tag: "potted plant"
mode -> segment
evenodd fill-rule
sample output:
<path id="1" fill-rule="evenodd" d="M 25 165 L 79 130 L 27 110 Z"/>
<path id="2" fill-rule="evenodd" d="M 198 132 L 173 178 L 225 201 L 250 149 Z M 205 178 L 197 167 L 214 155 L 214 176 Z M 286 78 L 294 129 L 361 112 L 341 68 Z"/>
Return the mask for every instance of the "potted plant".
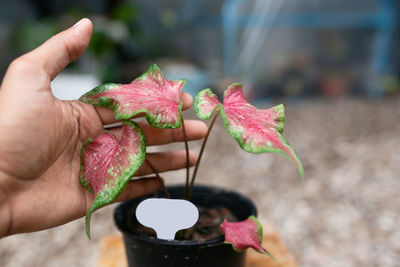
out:
<path id="1" fill-rule="evenodd" d="M 211 89 L 204 89 L 197 94 L 194 101 L 194 111 L 200 119 L 208 119 L 213 117 L 202 145 L 192 177 L 190 178 L 187 140 L 185 140 L 187 155 L 186 184 L 180 187 L 164 188 L 163 196 L 190 200 L 201 209 L 199 222 L 205 224 L 217 221 L 217 225 L 197 225 L 190 230 L 183 230 L 177 233 L 176 240 L 162 240 L 155 238 L 153 233 L 139 224 L 134 216 L 136 207 L 143 198 L 130 200 L 122 204 L 116 209 L 115 218 L 118 226 L 123 233 L 130 266 L 243 266 L 245 253 L 239 253 L 250 247 L 261 253 L 273 256 L 261 246 L 262 232 L 261 224 L 257 219 L 255 206 L 246 198 L 233 192 L 210 187 L 195 187 L 194 183 L 206 143 L 215 121 L 220 114 L 229 135 L 236 139 L 243 150 L 253 153 L 273 152 L 285 154 L 294 162 L 301 176 L 304 176 L 301 162 L 292 147 L 282 136 L 285 118 L 283 104 L 269 109 L 257 109 L 244 100 L 241 83 L 234 83 L 226 89 L 222 104 Z M 148 71 L 129 84 L 124 85 L 109 83 L 98 86 L 79 99 L 85 103 L 103 106 L 113 110 L 116 119 L 123 120 L 123 133 L 120 141 L 114 135 L 106 131 L 94 140 L 88 139 L 82 147 L 79 178 L 83 186 L 94 193 L 96 197 L 86 216 L 86 232 L 90 239 L 90 216 L 93 211 L 114 201 L 121 191 L 145 160 L 152 168 L 159 175 L 149 161 L 145 159 L 146 147 L 144 135 L 138 124 L 131 120 L 140 113 L 146 113 L 146 119 L 151 126 L 159 128 L 181 128 L 186 137 L 181 111 L 182 103 L 179 97 L 186 81 L 182 80 L 168 81 L 157 66 L 153 64 Z M 209 230 L 213 233 L 204 235 Z"/>

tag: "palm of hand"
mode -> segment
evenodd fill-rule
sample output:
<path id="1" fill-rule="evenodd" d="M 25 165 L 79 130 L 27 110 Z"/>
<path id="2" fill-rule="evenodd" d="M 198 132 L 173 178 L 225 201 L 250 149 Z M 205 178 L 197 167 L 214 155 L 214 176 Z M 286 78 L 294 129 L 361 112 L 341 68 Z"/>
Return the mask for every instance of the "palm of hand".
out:
<path id="1" fill-rule="evenodd" d="M 40 230 L 56 226 L 80 217 L 84 215 L 94 199 L 94 195 L 83 188 L 79 183 L 78 174 L 80 166 L 80 150 L 84 141 L 89 138 L 96 138 L 103 130 L 103 124 L 115 122 L 111 111 L 82 103 L 78 101 L 60 101 L 53 96 L 50 87 L 50 82 L 67 64 L 81 55 L 88 44 L 92 29 L 91 22 L 87 19 L 81 21 L 80 25 L 71 28 L 55 36 L 38 48 L 14 61 L 8 69 L 0 88 L 0 123 L 2 127 L 0 137 L 0 236 L 16 233 Z M 164 171 L 181 168 L 186 165 L 185 151 L 168 151 L 170 152 L 148 153 L 146 157 L 150 159 L 159 171 Z M 148 145 L 160 145 L 184 139 L 181 129 L 169 130 L 155 129 L 142 122 L 141 126 L 145 134 Z M 117 200 L 127 199 L 157 190 L 161 184 L 160 180 L 155 178 L 146 178 L 129 182 Z M 196 121 L 185 121 L 188 140 L 203 138 L 207 129 L 204 124 Z M 151 173 L 151 167 L 145 164 L 138 170 L 137 175 L 145 175 Z M 192 99 L 187 95 L 182 95 L 184 110 L 191 106 Z M 121 134 L 121 127 L 111 130 L 118 138 Z M 198 158 L 194 154 L 190 154 L 190 164 L 194 164 Z"/>
<path id="2" fill-rule="evenodd" d="M 6 121 L 5 130 L 0 135 L 2 144 L 12 144 L 12 147 L 3 146 L 0 152 L 1 171 L 16 179 L 12 183 L 20 189 L 21 194 L 15 194 L 10 205 L 20 207 L 17 209 L 10 207 L 18 214 L 12 214 L 13 218 L 23 218 L 32 213 L 31 208 L 25 203 L 35 201 L 36 210 L 28 219 L 31 225 L 39 225 L 43 229 L 69 221 L 83 216 L 93 200 L 93 195 L 84 189 L 79 183 L 77 176 L 80 164 L 80 149 L 86 138 L 99 136 L 103 129 L 103 124 L 96 111 L 92 106 L 75 101 L 62 101 L 54 98 L 51 92 L 49 78 L 41 73 L 34 73 L 28 85 L 24 84 L 22 89 L 15 85 L 9 92 L 5 84 L 1 93 L 14 95 L 5 103 L 1 103 L 1 114 L 8 116 L 1 121 Z M 19 232 L 32 230 L 25 227 L 21 228 L 17 225 L 27 225 L 23 222 L 14 222 L 14 231 Z M 43 221 L 44 215 L 53 217 Z M 28 211 L 21 207 L 27 207 Z M 46 222 L 51 222 L 49 226 Z"/>

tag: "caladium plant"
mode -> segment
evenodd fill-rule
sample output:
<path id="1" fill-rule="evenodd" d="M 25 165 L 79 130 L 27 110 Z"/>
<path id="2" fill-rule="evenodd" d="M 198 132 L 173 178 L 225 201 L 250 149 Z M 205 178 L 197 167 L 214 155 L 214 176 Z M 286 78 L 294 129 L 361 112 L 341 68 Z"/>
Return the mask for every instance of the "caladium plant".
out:
<path id="1" fill-rule="evenodd" d="M 194 110 L 199 119 L 208 120 L 215 114 L 206 135 L 201 148 L 199 158 L 192 177 L 190 185 L 190 196 L 192 190 L 201 158 L 210 132 L 219 114 L 221 114 L 227 133 L 233 137 L 239 144 L 242 149 L 248 152 L 256 154 L 266 152 L 271 152 L 284 154 L 292 160 L 296 166 L 301 178 L 304 178 L 304 171 L 300 160 L 296 153 L 287 140 L 282 136 L 284 129 L 285 117 L 283 104 L 267 109 L 258 109 L 247 102 L 244 97 L 241 83 L 233 83 L 225 90 L 222 104 L 216 95 L 209 88 L 201 90 L 196 96 L 194 100 Z M 260 253 L 265 254 L 271 257 L 276 261 L 269 252 L 264 249 L 261 245 L 262 239 L 262 227 L 257 218 L 251 215 L 247 220 L 239 222 L 230 222 L 224 221 L 220 228 L 225 235 L 225 242 L 231 244 L 235 250 L 240 251 L 250 247 Z"/>
<path id="2" fill-rule="evenodd" d="M 129 84 L 124 85 L 109 83 L 101 85 L 82 96 L 80 100 L 89 104 L 100 105 L 113 110 L 116 119 L 122 119 L 124 123 L 124 134 L 120 142 L 111 134 L 106 132 L 93 141 L 89 140 L 83 145 L 80 176 L 80 181 L 87 189 L 96 194 L 95 200 L 87 215 L 87 233 L 89 237 L 90 214 L 96 209 L 113 201 L 143 162 L 145 157 L 145 142 L 143 134 L 138 125 L 128 120 L 133 118 L 140 113 L 145 113 L 147 120 L 151 126 L 159 128 L 177 128 L 181 126 L 185 137 L 185 144 L 187 159 L 185 198 L 189 200 L 203 152 L 210 132 L 219 114 L 221 114 L 226 130 L 239 144 L 243 150 L 253 153 L 273 152 L 285 154 L 294 162 L 301 177 L 304 177 L 303 167 L 295 151 L 282 135 L 284 128 L 285 118 L 283 104 L 267 109 L 258 109 L 245 101 L 241 83 L 235 83 L 229 86 L 225 92 L 222 104 L 211 89 L 204 89 L 197 94 L 194 101 L 194 110 L 198 117 L 205 120 L 210 118 L 215 114 L 204 139 L 196 166 L 189 183 L 189 156 L 185 130 L 181 113 L 182 103 L 179 96 L 186 81 L 180 80 L 168 81 L 157 66 L 153 64 L 148 71 Z M 250 247 L 261 253 L 271 256 L 261 245 L 262 233 L 261 223 L 252 215 L 247 220 L 240 222 L 223 222 L 220 229 L 225 235 L 226 242 L 232 244 L 235 250 L 241 251 Z"/>

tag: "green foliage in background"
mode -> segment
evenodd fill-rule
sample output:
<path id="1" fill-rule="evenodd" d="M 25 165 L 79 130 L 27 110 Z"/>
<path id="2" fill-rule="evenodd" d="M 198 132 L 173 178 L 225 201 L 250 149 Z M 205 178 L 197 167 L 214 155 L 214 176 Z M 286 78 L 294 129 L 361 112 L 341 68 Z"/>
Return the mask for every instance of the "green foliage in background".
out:
<path id="1" fill-rule="evenodd" d="M 136 42 L 140 39 L 141 31 L 137 23 L 140 13 L 139 9 L 136 5 L 125 3 L 121 3 L 112 7 L 106 14 L 92 14 L 81 7 L 76 5 L 69 6 L 62 14 L 52 15 L 40 18 L 25 18 L 18 21 L 15 25 L 8 45 L 15 57 L 32 50 L 40 45 L 53 35 L 67 28 L 83 17 L 88 17 L 93 21 L 94 25 L 93 33 L 91 41 L 87 50 L 83 56 L 85 64 L 80 64 L 80 61 L 67 67 L 70 71 L 89 72 L 96 74 L 102 81 L 117 80 L 121 75 L 118 66 L 121 62 L 128 61 L 134 61 L 139 54 Z"/>
<path id="2" fill-rule="evenodd" d="M 17 24 L 12 36 L 10 43 L 10 50 L 16 53 L 25 53 L 34 49 L 40 45 L 50 37 L 60 31 L 60 26 L 55 18 L 46 18 L 42 20 L 34 22 L 30 20 L 21 21 L 21 22 Z"/>

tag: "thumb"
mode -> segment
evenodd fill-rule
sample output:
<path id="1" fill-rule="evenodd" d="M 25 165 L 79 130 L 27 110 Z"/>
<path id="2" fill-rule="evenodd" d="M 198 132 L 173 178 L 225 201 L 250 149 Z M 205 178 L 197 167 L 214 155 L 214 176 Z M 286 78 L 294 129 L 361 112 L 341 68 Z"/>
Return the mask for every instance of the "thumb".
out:
<path id="1" fill-rule="evenodd" d="M 29 65 L 32 71 L 40 70 L 47 74 L 51 81 L 71 62 L 77 59 L 86 49 L 89 43 L 93 28 L 92 23 L 88 18 L 82 19 L 70 28 L 53 36 L 40 46 L 34 50 L 20 57 L 16 62 L 20 61 L 30 63 L 25 65 Z M 26 71 L 28 69 L 22 68 Z"/>
<path id="2" fill-rule="evenodd" d="M 31 56 L 37 59 L 39 63 L 52 80 L 71 62 L 77 59 L 86 49 L 89 43 L 92 32 L 92 23 L 88 18 L 82 19 L 70 28 L 52 37 L 39 47 L 31 52 Z"/>

